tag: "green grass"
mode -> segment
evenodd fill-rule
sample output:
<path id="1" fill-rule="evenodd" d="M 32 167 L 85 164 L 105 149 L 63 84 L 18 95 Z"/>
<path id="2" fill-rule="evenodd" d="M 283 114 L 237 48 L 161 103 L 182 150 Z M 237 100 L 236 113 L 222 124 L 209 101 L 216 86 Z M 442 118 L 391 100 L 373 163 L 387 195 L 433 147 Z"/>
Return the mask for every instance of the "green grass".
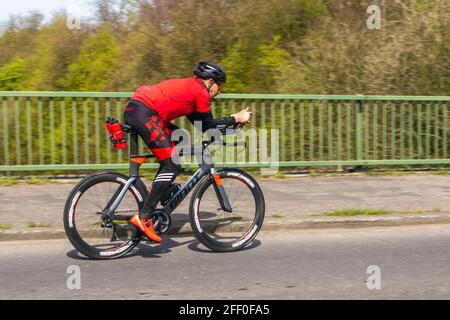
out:
<path id="1" fill-rule="evenodd" d="M 0 230 L 7 230 L 12 228 L 12 225 L 10 224 L 5 224 L 1 223 L 0 226 Z"/>
<path id="2" fill-rule="evenodd" d="M 51 180 L 47 178 L 43 178 L 35 176 L 31 176 L 33 177 L 29 177 L 24 181 L 28 184 L 37 185 L 48 184 L 53 182 Z"/>
<path id="3" fill-rule="evenodd" d="M 54 181 L 53 181 L 47 177 L 33 176 L 29 176 L 24 179 L 18 178 L 8 177 L 4 177 L 0 178 L 0 186 L 10 186 L 19 184 L 24 182 L 28 184 L 37 185 L 48 184 L 56 182 Z"/>
<path id="4" fill-rule="evenodd" d="M 254 172 L 246 171 L 250 174 L 256 179 L 264 178 L 271 179 L 287 179 L 289 176 L 289 174 L 284 173 L 286 172 L 278 171 L 273 174 L 262 174 L 258 172 Z"/>
<path id="5" fill-rule="evenodd" d="M 114 224 L 119 225 L 125 225 L 130 224 L 130 221 L 124 220 L 114 220 Z"/>
<path id="6" fill-rule="evenodd" d="M 344 209 L 340 210 L 336 210 L 328 213 L 323 214 L 329 216 L 348 216 L 367 215 L 384 215 L 392 213 L 393 212 L 381 209 Z"/>
<path id="7" fill-rule="evenodd" d="M 313 169 L 309 171 L 309 176 L 312 177 L 319 177 L 324 175 L 327 173 L 322 173 L 317 171 Z"/>
<path id="8" fill-rule="evenodd" d="M 450 175 L 450 171 L 438 170 L 440 171 L 433 171 L 429 172 L 432 174 L 439 175 Z"/>
<path id="9" fill-rule="evenodd" d="M 326 173 L 325 176 L 328 177 L 334 177 L 343 176 L 341 173 L 337 172 L 333 172 L 329 173 Z"/>
<path id="10" fill-rule="evenodd" d="M 46 223 L 30 222 L 32 223 L 28 223 L 27 222 L 26 227 L 31 228 L 47 228 L 52 226 L 52 224 Z"/>
<path id="11" fill-rule="evenodd" d="M 114 224 L 119 225 L 125 225 L 130 224 L 130 222 L 126 220 L 114 220 Z M 94 221 L 89 224 L 92 226 L 101 226 L 102 222 L 100 221 Z"/>
<path id="12" fill-rule="evenodd" d="M 14 178 L 10 178 L 6 177 L 7 178 L 0 178 L 0 186 L 10 186 L 15 185 L 19 183 L 19 180 L 18 180 Z"/>
<path id="13" fill-rule="evenodd" d="M 244 219 L 243 217 L 233 216 L 229 216 L 225 217 L 217 219 L 217 222 L 221 222 L 234 221 L 240 221 Z"/>
<path id="14" fill-rule="evenodd" d="M 429 212 L 430 211 L 422 210 L 407 210 L 403 211 L 396 211 L 392 213 L 407 214 L 412 213 L 421 214 Z"/>
<path id="15" fill-rule="evenodd" d="M 368 176 L 400 176 L 411 175 L 415 175 L 416 173 L 417 172 L 410 171 L 406 172 L 408 171 L 401 172 L 403 171 L 370 171 L 364 173 Z"/>
<path id="16" fill-rule="evenodd" d="M 289 176 L 287 175 L 281 171 L 279 171 L 273 175 L 269 176 L 272 178 L 281 179 L 285 179 Z"/>
<path id="17" fill-rule="evenodd" d="M 441 212 L 441 209 L 437 208 L 433 208 L 432 210 L 414 210 L 398 211 L 394 211 L 393 213 L 405 214 L 418 213 L 416 214 L 432 213 L 436 213 Z"/>
<path id="18" fill-rule="evenodd" d="M 270 216 L 273 218 L 283 218 L 287 216 L 286 214 L 274 214 Z"/>
<path id="19" fill-rule="evenodd" d="M 417 214 L 434 213 L 441 212 L 441 209 L 437 208 L 433 208 L 432 210 L 412 210 L 396 211 L 392 211 L 381 209 L 348 209 L 336 210 L 331 212 L 319 214 L 314 214 L 311 216 L 361 216 L 376 215 L 399 214 Z"/>
<path id="20" fill-rule="evenodd" d="M 381 171 L 377 171 L 372 168 L 365 169 L 367 170 L 355 172 L 360 175 L 371 176 L 406 176 L 423 174 L 446 175 L 450 175 L 450 171 L 441 170 L 435 171 L 427 171 L 423 172 L 417 171 L 401 171 L 393 169 L 389 169 Z M 347 176 L 353 174 L 349 172 L 344 171 L 328 172 L 321 172 L 314 170 L 309 170 L 309 177 L 332 177 Z"/>
<path id="21" fill-rule="evenodd" d="M 177 176 L 177 179 L 181 182 L 186 182 L 190 179 L 192 175 L 180 174 L 182 175 Z"/>

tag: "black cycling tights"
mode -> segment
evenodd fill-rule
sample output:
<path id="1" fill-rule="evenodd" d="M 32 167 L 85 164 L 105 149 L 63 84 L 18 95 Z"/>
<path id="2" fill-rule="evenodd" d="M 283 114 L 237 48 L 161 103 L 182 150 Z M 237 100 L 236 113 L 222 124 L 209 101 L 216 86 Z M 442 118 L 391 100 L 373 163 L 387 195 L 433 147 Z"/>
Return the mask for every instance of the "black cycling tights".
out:
<path id="1" fill-rule="evenodd" d="M 154 179 L 151 190 L 146 202 L 140 212 L 140 218 L 145 219 L 149 219 L 157 205 L 177 176 L 181 171 L 181 166 L 174 163 L 170 157 L 175 146 L 171 139 L 172 131 L 177 128 L 171 124 L 167 124 L 163 122 L 155 111 L 139 102 L 130 101 L 124 113 L 124 117 L 125 123 L 129 125 L 135 129 L 159 162 L 160 167 Z"/>
<path id="2" fill-rule="evenodd" d="M 161 199 L 170 186 L 181 171 L 181 166 L 174 163 L 171 158 L 167 158 L 167 159 L 160 161 L 160 167 L 157 173 L 153 182 L 150 194 L 140 213 L 140 219 L 149 219 L 154 210 Z"/>

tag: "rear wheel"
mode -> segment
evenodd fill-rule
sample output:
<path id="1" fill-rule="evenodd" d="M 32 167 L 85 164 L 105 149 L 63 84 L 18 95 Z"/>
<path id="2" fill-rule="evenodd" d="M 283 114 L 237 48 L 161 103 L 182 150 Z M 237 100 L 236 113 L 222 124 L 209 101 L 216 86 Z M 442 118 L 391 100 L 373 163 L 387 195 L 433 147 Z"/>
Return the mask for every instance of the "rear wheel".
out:
<path id="1" fill-rule="evenodd" d="M 265 204 L 262 191 L 256 181 L 250 175 L 243 171 L 235 169 L 226 169 L 216 172 L 220 177 L 224 188 L 232 208 L 232 212 L 225 212 L 221 207 L 214 186 L 214 180 L 211 176 L 206 179 L 196 188 L 191 199 L 190 208 L 190 221 L 192 229 L 198 240 L 213 251 L 224 252 L 236 251 L 241 249 L 247 245 L 254 239 L 261 227 L 264 219 L 265 209 Z"/>
<path id="2" fill-rule="evenodd" d="M 114 213 L 114 219 L 106 219 L 104 214 L 125 185 L 129 177 L 118 173 L 101 173 L 86 177 L 73 190 L 67 199 L 64 211 L 64 227 L 69 240 L 78 251 L 87 256 L 94 259 L 113 259 L 124 255 L 134 248 L 139 242 L 141 234 L 129 221 L 132 215 L 138 212 L 144 202 L 146 195 L 145 187 L 137 184 L 130 187 Z"/>

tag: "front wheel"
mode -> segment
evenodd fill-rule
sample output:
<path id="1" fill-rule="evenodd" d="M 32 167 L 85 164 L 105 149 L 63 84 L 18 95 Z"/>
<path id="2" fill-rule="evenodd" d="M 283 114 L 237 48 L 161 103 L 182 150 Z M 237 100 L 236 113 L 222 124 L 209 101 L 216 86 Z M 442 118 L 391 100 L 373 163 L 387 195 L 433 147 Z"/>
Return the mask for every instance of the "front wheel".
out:
<path id="1" fill-rule="evenodd" d="M 191 199 L 190 206 L 190 223 L 193 231 L 198 240 L 211 250 L 219 252 L 227 252 L 240 250 L 247 245 L 255 238 L 263 223 L 265 212 L 265 203 L 262 190 L 252 176 L 241 170 L 235 169 L 223 169 L 214 174 L 220 177 L 222 185 L 229 201 L 232 210 L 229 212 L 223 209 L 219 201 L 219 197 L 215 183 L 215 179 L 211 175 L 202 182 L 195 190 Z"/>

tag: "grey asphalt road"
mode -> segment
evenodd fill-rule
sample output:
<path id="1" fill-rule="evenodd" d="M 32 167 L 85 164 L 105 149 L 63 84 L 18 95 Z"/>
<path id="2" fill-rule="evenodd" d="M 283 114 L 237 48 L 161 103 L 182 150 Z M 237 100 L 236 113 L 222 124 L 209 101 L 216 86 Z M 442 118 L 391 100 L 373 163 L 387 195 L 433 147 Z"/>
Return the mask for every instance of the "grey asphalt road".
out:
<path id="1" fill-rule="evenodd" d="M 450 299 L 450 270 L 449 266 L 450 224 L 358 229 L 326 229 L 295 231 L 287 233 L 262 232 L 249 249 L 233 253 L 210 253 L 192 237 L 167 237 L 162 245 L 141 245 L 138 250 L 121 259 L 109 261 L 92 261 L 79 256 L 73 249 L 68 241 L 58 240 L 0 242 L 0 299 L 328 299 Z M 67 289 L 67 283 L 72 277 L 66 271 L 73 265 L 80 267 L 80 289 Z M 378 270 L 381 289 L 369 289 L 368 284 L 375 284 L 373 270 Z"/>

